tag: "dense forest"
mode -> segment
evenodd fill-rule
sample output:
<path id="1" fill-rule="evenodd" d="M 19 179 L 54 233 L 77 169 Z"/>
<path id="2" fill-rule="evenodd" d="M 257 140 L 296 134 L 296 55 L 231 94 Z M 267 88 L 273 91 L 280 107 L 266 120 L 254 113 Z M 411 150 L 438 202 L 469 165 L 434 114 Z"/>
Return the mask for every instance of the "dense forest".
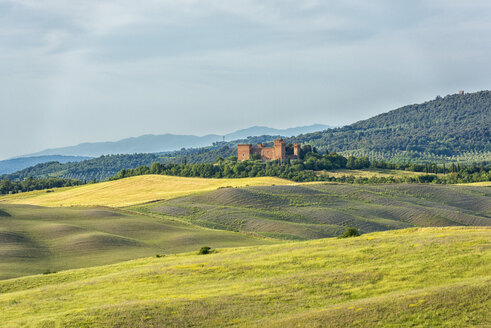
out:
<path id="1" fill-rule="evenodd" d="M 289 142 L 307 143 L 316 147 L 321 151 L 333 151 L 348 155 L 363 156 L 379 159 L 389 159 L 394 162 L 424 162 L 433 161 L 444 162 L 460 160 L 470 162 L 478 162 L 489 159 L 491 155 L 491 91 L 486 91 L 462 95 L 456 94 L 437 98 L 426 103 L 406 106 L 344 127 L 302 135 L 288 139 Z"/>

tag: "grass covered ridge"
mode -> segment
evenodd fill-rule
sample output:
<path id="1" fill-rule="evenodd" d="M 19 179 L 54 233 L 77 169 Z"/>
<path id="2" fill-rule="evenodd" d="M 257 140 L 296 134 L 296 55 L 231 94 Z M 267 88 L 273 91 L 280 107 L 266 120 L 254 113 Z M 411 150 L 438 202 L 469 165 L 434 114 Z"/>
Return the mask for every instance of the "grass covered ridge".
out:
<path id="1" fill-rule="evenodd" d="M 92 184 L 76 187 L 61 188 L 49 193 L 37 191 L 2 197 L 0 199 L 10 203 L 46 206 L 100 206 L 121 207 L 161 200 L 165 200 L 188 195 L 197 192 L 214 190 L 223 187 L 265 186 L 291 184 L 291 181 L 273 177 L 263 177 L 232 179 L 213 179 L 193 178 L 159 175 L 146 175 L 127 178 L 119 180 Z"/>
<path id="2" fill-rule="evenodd" d="M 163 326 L 186 327 L 199 325 L 207 327 L 228 326 L 279 326 L 283 327 L 306 326 L 330 327 L 353 326 L 399 327 L 408 325 L 460 327 L 489 325 L 489 307 L 491 254 L 489 253 L 491 229 L 452 227 L 448 228 L 414 228 L 396 231 L 379 232 L 348 239 L 326 239 L 287 244 L 229 249 L 221 249 L 210 255 L 183 254 L 161 258 L 147 258 L 105 266 L 0 281 L 0 321 L 7 327 L 37 326 L 102 327 L 138 327 Z"/>

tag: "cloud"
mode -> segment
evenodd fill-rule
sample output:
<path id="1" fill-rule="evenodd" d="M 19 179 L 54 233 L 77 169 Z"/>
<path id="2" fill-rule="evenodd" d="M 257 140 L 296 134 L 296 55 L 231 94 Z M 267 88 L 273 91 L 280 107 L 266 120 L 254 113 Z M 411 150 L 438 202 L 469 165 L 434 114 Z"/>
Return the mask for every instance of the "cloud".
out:
<path id="1" fill-rule="evenodd" d="M 294 0 L 201 0 L 161 1 L 155 0 L 127 1 L 0 0 L 0 85 L 0 112 L 12 123 L 0 131 L 2 140 L 18 132 L 17 125 L 26 127 L 10 145 L 0 145 L 0 157 L 86 141 L 110 140 L 147 133 L 222 133 L 256 124 L 284 127 L 312 123 L 343 124 L 406 104 L 425 100 L 460 89 L 489 89 L 491 69 L 488 63 L 491 45 L 484 41 L 491 28 L 491 1 L 478 0 L 471 3 L 453 0 L 375 1 Z"/>

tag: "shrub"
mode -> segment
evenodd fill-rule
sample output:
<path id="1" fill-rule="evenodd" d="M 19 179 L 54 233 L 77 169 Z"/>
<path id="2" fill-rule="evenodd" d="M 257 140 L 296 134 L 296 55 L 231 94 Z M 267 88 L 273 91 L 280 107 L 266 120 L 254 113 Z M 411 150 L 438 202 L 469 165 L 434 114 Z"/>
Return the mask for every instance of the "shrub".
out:
<path id="1" fill-rule="evenodd" d="M 203 248 L 202 246 L 198 253 L 200 255 L 209 254 L 211 249 L 211 248 L 207 246 L 203 246 Z"/>
<path id="2" fill-rule="evenodd" d="M 355 228 L 351 227 L 348 227 L 343 234 L 338 237 L 340 238 L 344 238 L 360 236 L 360 235 L 359 231 Z"/>

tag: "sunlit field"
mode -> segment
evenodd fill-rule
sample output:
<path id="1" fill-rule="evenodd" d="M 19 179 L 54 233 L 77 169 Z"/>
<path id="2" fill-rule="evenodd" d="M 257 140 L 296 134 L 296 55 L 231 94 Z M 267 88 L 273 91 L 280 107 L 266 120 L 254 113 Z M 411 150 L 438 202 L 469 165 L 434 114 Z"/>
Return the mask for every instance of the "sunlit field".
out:
<path id="1" fill-rule="evenodd" d="M 70 327 L 188 327 L 192 326 L 213 327 L 229 326 L 234 327 L 372 327 L 431 326 L 460 327 L 469 326 L 484 327 L 490 325 L 489 308 L 491 254 L 489 253 L 491 229 L 453 227 L 449 228 L 417 228 L 395 231 L 379 232 L 348 239 L 328 239 L 268 246 L 259 246 L 218 250 L 210 255 L 183 254 L 158 258 L 147 258 L 105 266 L 0 281 L 0 322 L 6 327 L 42 326 L 47 327 L 65 326 Z"/>
<path id="2" fill-rule="evenodd" d="M 159 175 L 146 175 L 127 178 L 119 180 L 86 185 L 68 188 L 53 189 L 54 192 L 42 192 L 38 191 L 1 197 L 0 199 L 14 204 L 25 204 L 45 206 L 102 206 L 121 207 L 161 200 L 166 200 L 187 195 L 198 192 L 214 190 L 223 187 L 263 186 L 292 184 L 291 181 L 273 177 L 262 177 L 235 179 L 213 179 L 193 178 Z"/>

